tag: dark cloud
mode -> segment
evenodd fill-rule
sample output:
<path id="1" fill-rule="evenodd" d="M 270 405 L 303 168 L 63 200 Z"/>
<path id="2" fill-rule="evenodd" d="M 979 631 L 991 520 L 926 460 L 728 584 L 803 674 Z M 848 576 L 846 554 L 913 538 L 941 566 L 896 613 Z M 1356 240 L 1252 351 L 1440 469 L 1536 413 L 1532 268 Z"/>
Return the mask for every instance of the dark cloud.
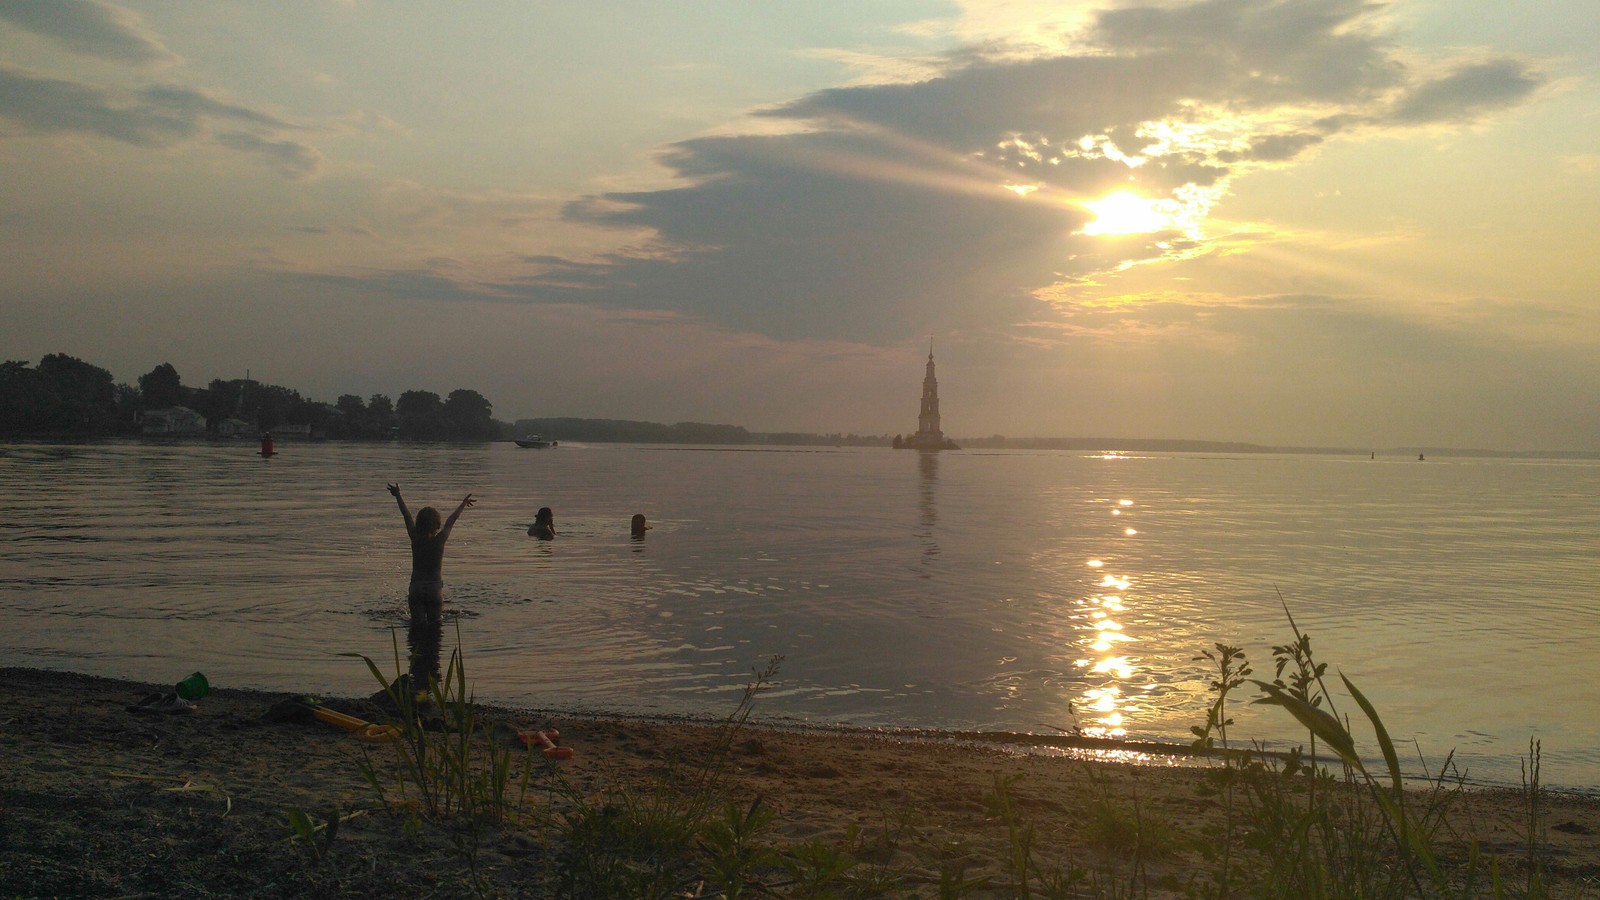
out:
<path id="1" fill-rule="evenodd" d="M 223 146 L 260 157 L 270 162 L 286 177 L 292 180 L 307 178 L 316 173 L 322 161 L 322 155 L 313 148 L 291 141 L 266 139 L 243 132 L 223 132 L 216 136 L 217 142 Z"/>
<path id="2" fill-rule="evenodd" d="M 139 97 L 152 108 L 169 111 L 173 114 L 188 119 L 198 119 L 202 117 L 230 120 L 243 124 L 254 125 L 272 129 L 283 129 L 291 127 L 288 123 L 277 117 L 236 104 L 220 100 L 202 91 L 174 85 L 158 85 L 144 88 L 139 93 Z"/>
<path id="3" fill-rule="evenodd" d="M 1546 80 L 1542 75 L 1533 71 L 1522 61 L 1511 59 L 1497 59 L 1462 65 L 1445 76 L 1413 86 L 1396 105 L 1393 115 L 1395 121 L 1407 124 L 1463 121 L 1490 112 L 1517 105 L 1543 86 Z"/>
<path id="4" fill-rule="evenodd" d="M 666 243 L 690 248 L 667 258 L 613 259 L 604 270 L 609 280 L 602 297 L 590 288 L 600 270 L 565 268 L 533 280 L 531 287 L 553 289 L 582 275 L 585 300 L 643 309 L 674 309 L 736 327 L 783 337 L 851 336 L 884 338 L 935 320 L 980 328 L 1013 320 L 1031 303 L 1019 285 L 1051 278 L 1047 249 L 1084 219 L 1041 204 L 1029 204 L 991 182 L 981 195 L 936 186 L 941 179 L 959 185 L 974 179 L 958 165 L 920 167 L 913 173 L 880 173 L 874 166 L 906 165 L 869 135 L 827 132 L 771 138 L 712 138 L 677 144 L 665 160 L 680 171 L 715 169 L 717 176 L 675 191 L 607 195 L 605 206 L 574 205 L 568 215 L 596 224 L 653 228 Z"/>
<path id="5" fill-rule="evenodd" d="M 768 116 L 795 119 L 816 119 L 869 124 L 965 153 L 986 148 L 1009 135 L 1034 133 L 1070 139 L 1124 123 L 1136 123 L 1170 114 L 1176 95 L 1228 80 L 1228 74 L 1215 58 L 1173 53 L 1141 57 L 1064 57 L 1009 63 L 985 63 L 955 70 L 944 76 L 919 83 L 828 89 L 765 112 Z"/>
<path id="6" fill-rule="evenodd" d="M 65 132 L 88 133 L 141 146 L 164 146 L 193 136 L 197 129 L 196 118 L 179 110 L 146 104 L 114 103 L 106 92 L 74 82 L 38 76 L 0 63 L 0 117 L 42 133 Z"/>
<path id="7" fill-rule="evenodd" d="M 361 294 L 397 299 L 439 301 L 479 301 L 503 299 L 468 285 L 464 285 L 432 268 L 417 268 L 397 270 L 371 270 L 366 272 L 335 274 L 321 273 L 285 274 L 282 279 L 287 283 L 300 283 L 309 287 L 334 286 Z"/>
<path id="8" fill-rule="evenodd" d="M 1403 67 L 1391 55 L 1391 42 L 1362 22 L 1384 4 L 1363 0 L 1307 0 L 1298 3 L 1281 0 L 1213 0 L 1179 6 L 1137 6 L 1100 13 L 1091 36 L 1096 42 L 1116 52 L 1172 55 L 1194 60 L 1205 60 L 1224 74 L 1235 99 L 1255 104 L 1316 100 L 1341 103 L 1375 95 L 1403 79 Z"/>
<path id="9" fill-rule="evenodd" d="M 1247 150 L 1241 152 L 1225 151 L 1218 154 L 1218 159 L 1224 162 L 1258 161 L 1265 162 L 1280 162 L 1292 159 L 1308 149 L 1322 143 L 1325 139 L 1321 135 L 1302 133 L 1267 135 L 1252 142 Z"/>
<path id="10" fill-rule="evenodd" d="M 145 28 L 137 15 L 126 9 L 98 0 L 0 0 L 0 19 L 56 42 L 71 51 L 142 67 L 174 64 L 180 60 Z"/>
<path id="11" fill-rule="evenodd" d="M 220 100 L 196 89 L 174 86 L 155 86 L 132 92 L 110 91 L 75 82 L 38 75 L 0 63 L 0 117 L 37 133 L 74 133 L 94 135 L 143 147 L 166 147 L 212 136 L 212 127 L 221 122 L 234 127 L 213 135 L 217 144 L 264 159 L 291 178 L 302 178 L 314 173 L 322 158 L 314 148 L 292 141 L 276 139 L 274 134 L 294 126 L 274 116 Z"/>

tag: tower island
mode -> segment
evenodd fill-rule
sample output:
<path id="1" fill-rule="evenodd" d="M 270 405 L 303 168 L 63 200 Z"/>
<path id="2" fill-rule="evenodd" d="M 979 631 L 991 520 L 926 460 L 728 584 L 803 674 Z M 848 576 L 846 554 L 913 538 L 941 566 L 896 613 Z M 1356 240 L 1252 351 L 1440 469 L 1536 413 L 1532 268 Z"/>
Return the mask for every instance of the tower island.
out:
<path id="1" fill-rule="evenodd" d="M 896 436 L 892 445 L 897 449 L 938 450 L 960 449 L 954 442 L 945 437 L 941 429 L 938 392 L 934 358 L 931 343 L 923 385 L 917 432 L 907 438 Z"/>

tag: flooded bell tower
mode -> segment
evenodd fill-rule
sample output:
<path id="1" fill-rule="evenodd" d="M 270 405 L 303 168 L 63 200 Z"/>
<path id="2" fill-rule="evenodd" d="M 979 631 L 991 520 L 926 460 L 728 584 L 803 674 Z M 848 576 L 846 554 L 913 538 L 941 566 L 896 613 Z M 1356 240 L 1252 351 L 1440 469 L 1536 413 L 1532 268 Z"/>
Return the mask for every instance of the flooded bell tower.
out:
<path id="1" fill-rule="evenodd" d="M 917 432 L 904 442 L 903 446 L 910 449 L 931 450 L 958 449 L 954 443 L 945 438 L 941 426 L 938 390 L 931 339 L 923 384 Z"/>

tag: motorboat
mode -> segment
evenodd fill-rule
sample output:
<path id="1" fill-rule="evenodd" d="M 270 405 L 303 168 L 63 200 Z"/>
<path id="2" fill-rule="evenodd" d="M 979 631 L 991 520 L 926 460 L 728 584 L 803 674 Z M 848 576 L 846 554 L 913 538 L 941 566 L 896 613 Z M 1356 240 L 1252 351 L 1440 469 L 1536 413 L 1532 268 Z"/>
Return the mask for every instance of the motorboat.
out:
<path id="1" fill-rule="evenodd" d="M 521 448 L 540 449 L 546 449 L 556 447 L 559 441 L 551 440 L 544 440 L 538 435 L 527 435 L 521 438 L 515 439 L 515 443 Z"/>

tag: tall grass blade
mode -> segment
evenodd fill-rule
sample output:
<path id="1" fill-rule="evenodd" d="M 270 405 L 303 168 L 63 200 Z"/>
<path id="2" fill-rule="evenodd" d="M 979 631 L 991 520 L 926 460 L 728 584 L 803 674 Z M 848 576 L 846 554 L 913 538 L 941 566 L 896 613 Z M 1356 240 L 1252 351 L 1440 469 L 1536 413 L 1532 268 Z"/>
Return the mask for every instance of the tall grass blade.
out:
<path id="1" fill-rule="evenodd" d="M 1340 676 L 1346 688 L 1370 721 L 1390 775 L 1391 783 L 1396 796 L 1400 796 L 1403 788 L 1401 771 L 1396 750 L 1391 739 L 1374 706 L 1342 672 Z"/>
<path id="2" fill-rule="evenodd" d="M 1358 771 L 1365 771 L 1355 750 L 1354 740 L 1348 731 L 1334 716 L 1307 703 L 1277 685 L 1253 679 L 1254 683 L 1268 695 L 1258 699 L 1254 703 L 1281 706 L 1310 731 L 1321 739 L 1340 756 L 1343 761 Z"/>

